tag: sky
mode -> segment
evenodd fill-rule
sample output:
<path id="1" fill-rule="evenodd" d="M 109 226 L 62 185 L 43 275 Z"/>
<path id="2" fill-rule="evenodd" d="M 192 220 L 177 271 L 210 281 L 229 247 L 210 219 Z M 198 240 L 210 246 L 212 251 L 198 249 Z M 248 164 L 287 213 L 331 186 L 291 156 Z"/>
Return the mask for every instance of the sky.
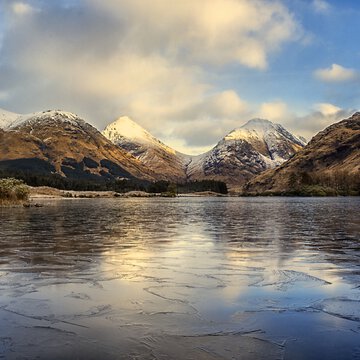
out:
<path id="1" fill-rule="evenodd" d="M 360 108 L 360 1 L 354 0 L 75 0 L 0 0 L 0 108 L 19 113 L 58 109 L 74 112 L 101 130 L 108 124 L 120 116 L 128 116 L 166 143 L 178 150 L 190 154 L 197 154 L 207 150 L 229 132 L 255 117 L 265 118 L 281 124 L 289 130 L 308 139 L 327 126 L 350 115 Z"/>

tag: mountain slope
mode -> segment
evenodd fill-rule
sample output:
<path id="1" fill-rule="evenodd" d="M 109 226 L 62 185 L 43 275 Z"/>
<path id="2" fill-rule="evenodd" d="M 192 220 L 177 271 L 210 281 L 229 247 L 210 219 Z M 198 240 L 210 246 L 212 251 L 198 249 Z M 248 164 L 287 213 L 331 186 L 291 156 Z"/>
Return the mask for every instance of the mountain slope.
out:
<path id="1" fill-rule="evenodd" d="M 277 168 L 266 172 L 249 181 L 244 188 L 245 191 L 251 193 L 274 192 L 289 192 L 300 186 L 315 183 L 319 183 L 323 185 L 324 179 L 331 187 L 336 181 L 338 186 L 340 186 L 348 181 L 349 178 L 360 179 L 360 112 L 357 112 L 351 117 L 330 126 L 316 135 L 307 145 L 288 161 Z"/>
<path id="2" fill-rule="evenodd" d="M 153 170 L 157 175 L 157 180 L 166 180 L 180 182 L 186 180 L 186 163 L 190 161 L 190 156 L 185 155 L 178 152 L 158 140 L 143 128 L 127 117 L 120 117 L 115 121 L 108 125 L 101 133 L 116 145 L 130 153 L 135 157 L 145 166 Z"/>
<path id="3" fill-rule="evenodd" d="M 97 179 L 104 178 L 137 178 L 153 180 L 153 172 L 146 168 L 135 158 L 111 143 L 96 129 L 74 114 L 60 111 L 47 111 L 24 116 L 14 116 L 6 123 L 5 130 L 0 130 L 0 169 L 20 170 L 46 174 L 55 173 L 72 178 Z"/>
<path id="4" fill-rule="evenodd" d="M 0 109 L 0 129 L 4 129 L 4 130 L 8 127 L 13 123 L 24 116 L 16 113 L 13 113 L 3 109 Z"/>
<path id="5" fill-rule="evenodd" d="M 194 157 L 188 167 L 188 175 L 190 179 L 208 179 L 221 180 L 231 184 L 242 184 L 255 175 L 267 169 L 272 168 L 284 162 L 292 156 L 305 145 L 304 141 L 291 134 L 279 124 L 275 124 L 267 120 L 259 119 L 254 119 L 249 121 L 243 126 L 232 131 L 226 136 L 211 150 L 205 154 Z"/>

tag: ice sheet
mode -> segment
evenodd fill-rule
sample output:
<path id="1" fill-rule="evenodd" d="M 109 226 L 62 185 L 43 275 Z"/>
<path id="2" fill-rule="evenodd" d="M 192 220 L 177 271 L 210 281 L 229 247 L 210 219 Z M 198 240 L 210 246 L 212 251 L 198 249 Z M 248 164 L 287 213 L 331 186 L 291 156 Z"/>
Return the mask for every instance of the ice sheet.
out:
<path id="1" fill-rule="evenodd" d="M 0 210 L 0 357 L 8 359 L 36 358 L 49 359 L 69 358 L 92 359 L 310 359 L 357 359 L 360 353 L 360 274 L 359 270 L 360 240 L 360 221 L 357 215 L 360 200 L 356 198 L 326 199 L 228 198 L 180 199 L 85 199 L 47 202 L 40 208 Z"/>

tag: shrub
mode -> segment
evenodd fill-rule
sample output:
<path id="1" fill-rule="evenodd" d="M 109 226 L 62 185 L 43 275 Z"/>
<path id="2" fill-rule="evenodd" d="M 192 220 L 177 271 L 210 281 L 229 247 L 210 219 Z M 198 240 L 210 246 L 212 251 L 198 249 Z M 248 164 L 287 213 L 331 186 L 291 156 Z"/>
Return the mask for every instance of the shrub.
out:
<path id="1" fill-rule="evenodd" d="M 13 178 L 4 178 L 0 180 L 0 201 L 5 202 L 18 202 L 27 201 L 29 196 L 29 189 L 27 185 L 25 185 L 23 181 Z"/>
<path id="2" fill-rule="evenodd" d="M 172 183 L 170 183 L 167 188 L 167 190 L 165 194 L 167 195 L 165 196 L 171 197 L 175 197 L 177 193 L 177 188 L 176 184 Z"/>
<path id="3" fill-rule="evenodd" d="M 303 186 L 300 191 L 300 195 L 305 196 L 335 196 L 338 194 L 337 193 L 333 188 L 324 186 L 316 185 L 306 185 L 308 186 Z"/>

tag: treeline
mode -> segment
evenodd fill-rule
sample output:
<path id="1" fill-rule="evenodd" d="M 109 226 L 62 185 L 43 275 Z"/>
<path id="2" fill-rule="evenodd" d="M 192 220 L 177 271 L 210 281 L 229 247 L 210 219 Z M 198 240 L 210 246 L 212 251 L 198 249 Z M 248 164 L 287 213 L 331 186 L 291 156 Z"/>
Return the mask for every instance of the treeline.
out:
<path id="1" fill-rule="evenodd" d="M 203 180 L 199 181 L 194 181 L 181 184 L 178 184 L 178 192 L 181 193 L 188 193 L 195 192 L 210 191 L 222 194 L 226 194 L 228 193 L 228 189 L 226 183 L 221 181 L 209 180 Z"/>
<path id="2" fill-rule="evenodd" d="M 288 187 L 290 195 L 326 196 L 347 195 L 360 195 L 360 172 L 353 173 L 349 173 L 345 171 L 335 171 L 327 173 L 315 173 L 307 172 L 291 173 L 288 179 Z"/>
<path id="3" fill-rule="evenodd" d="M 227 185 L 223 182 L 210 180 L 196 181 L 184 183 L 173 183 L 166 181 L 151 182 L 137 179 L 123 180 L 114 180 L 103 178 L 99 176 L 98 179 L 88 179 L 66 178 L 58 174 L 37 174 L 32 172 L 18 171 L 0 170 L 0 178 L 14 178 L 22 180 L 28 185 L 36 187 L 41 186 L 47 186 L 63 190 L 92 191 L 113 191 L 123 193 L 130 191 L 143 191 L 151 193 L 167 193 L 173 195 L 180 193 L 185 193 L 207 191 L 211 191 L 223 194 L 227 194 Z"/>
<path id="4" fill-rule="evenodd" d="M 135 190 L 144 190 L 148 184 L 139 180 L 135 180 L 113 181 L 99 177 L 96 179 L 85 179 L 71 178 L 64 177 L 58 174 L 39 174 L 23 171 L 18 171 L 0 170 L 0 178 L 12 177 L 22 180 L 28 185 L 36 187 L 41 186 L 47 186 L 63 190 L 92 191 L 105 191 L 110 190 L 119 192 L 123 192 Z"/>
<path id="5" fill-rule="evenodd" d="M 146 191 L 152 193 L 163 193 L 170 192 L 183 193 L 181 194 L 188 193 L 209 191 L 227 195 L 228 191 L 226 183 L 220 181 L 210 180 L 200 180 L 198 181 L 193 181 L 182 183 L 173 183 L 166 181 L 160 181 L 150 184 Z"/>

